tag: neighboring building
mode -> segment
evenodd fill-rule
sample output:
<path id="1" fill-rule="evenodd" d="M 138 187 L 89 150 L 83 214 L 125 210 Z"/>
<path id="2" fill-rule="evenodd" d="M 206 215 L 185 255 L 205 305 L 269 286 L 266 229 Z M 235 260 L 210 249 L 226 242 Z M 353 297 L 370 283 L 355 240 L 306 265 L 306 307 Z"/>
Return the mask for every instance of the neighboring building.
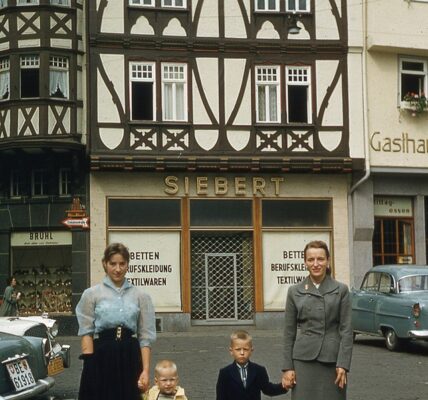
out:
<path id="1" fill-rule="evenodd" d="M 367 167 L 365 177 L 352 188 L 353 216 L 352 226 L 353 238 L 353 284 L 359 285 L 365 272 L 374 264 L 401 263 L 425 264 L 427 260 L 428 170 L 428 109 L 418 109 L 414 106 L 428 90 L 428 26 L 425 19 L 428 14 L 428 0 L 395 2 L 381 0 L 376 2 L 364 1 L 365 59 L 364 79 L 366 88 L 367 110 Z M 419 96 L 412 102 L 406 101 L 410 92 Z"/>
<path id="2" fill-rule="evenodd" d="M 46 313 L 61 315 L 72 315 L 73 303 L 88 284 L 87 264 L 88 232 L 76 228 L 72 231 L 61 223 L 67 216 L 66 211 L 74 205 L 85 205 L 87 201 L 86 182 L 84 92 L 84 51 L 85 33 L 83 29 L 84 13 L 82 0 L 1 0 L 0 5 L 0 249 L 0 275 L 2 288 L 7 275 L 13 274 L 17 279 L 23 296 L 19 306 L 22 315 Z"/>
<path id="3" fill-rule="evenodd" d="M 363 175 L 364 159 L 362 6 L 358 1 L 268 0 L 100 0 L 88 2 L 88 68 L 90 101 L 88 105 L 90 142 L 91 283 L 98 282 L 104 273 L 101 267 L 102 252 L 107 242 L 122 241 L 131 248 L 129 279 L 152 294 L 156 309 L 165 330 L 186 330 L 193 324 L 255 323 L 258 328 L 279 326 L 284 306 L 286 289 L 305 275 L 302 252 L 305 242 L 320 237 L 331 245 L 334 274 L 342 281 L 351 282 L 348 197 L 352 174 Z M 291 34 L 296 19 L 300 33 Z"/>

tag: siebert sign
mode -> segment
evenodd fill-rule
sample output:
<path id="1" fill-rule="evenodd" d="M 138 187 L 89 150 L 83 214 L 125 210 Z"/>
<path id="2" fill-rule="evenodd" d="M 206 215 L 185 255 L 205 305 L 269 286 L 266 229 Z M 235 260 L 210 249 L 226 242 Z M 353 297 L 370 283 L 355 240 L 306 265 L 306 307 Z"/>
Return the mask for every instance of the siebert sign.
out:
<path id="1" fill-rule="evenodd" d="M 260 177 L 238 177 L 230 178 L 218 176 L 217 177 L 197 176 L 191 178 L 187 176 L 183 177 L 171 176 L 167 176 L 164 181 L 165 185 L 165 193 L 171 195 L 175 195 L 180 192 L 185 195 L 189 195 L 192 189 L 198 195 L 208 195 L 211 191 L 216 195 L 225 195 L 232 193 L 237 196 L 256 195 L 265 196 L 267 191 L 272 192 L 275 196 L 279 196 L 281 187 L 284 183 L 284 178 L 280 177 L 272 177 L 268 178 Z"/>

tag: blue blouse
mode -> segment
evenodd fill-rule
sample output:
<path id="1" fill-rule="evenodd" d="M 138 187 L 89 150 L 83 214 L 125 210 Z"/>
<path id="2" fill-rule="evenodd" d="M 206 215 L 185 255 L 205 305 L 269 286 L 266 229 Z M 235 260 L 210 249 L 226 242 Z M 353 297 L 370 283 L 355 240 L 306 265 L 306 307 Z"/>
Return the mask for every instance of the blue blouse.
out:
<path id="1" fill-rule="evenodd" d="M 141 347 L 151 347 L 151 343 L 155 341 L 156 337 L 155 318 L 155 312 L 150 296 L 141 289 L 134 286 L 126 280 L 120 288 L 116 287 L 107 275 L 101 283 L 89 288 L 84 291 L 80 300 L 76 308 L 76 314 L 79 325 L 78 335 L 83 336 L 88 335 L 92 336 L 104 330 L 114 328 L 120 325 L 124 326 L 136 333 Z"/>

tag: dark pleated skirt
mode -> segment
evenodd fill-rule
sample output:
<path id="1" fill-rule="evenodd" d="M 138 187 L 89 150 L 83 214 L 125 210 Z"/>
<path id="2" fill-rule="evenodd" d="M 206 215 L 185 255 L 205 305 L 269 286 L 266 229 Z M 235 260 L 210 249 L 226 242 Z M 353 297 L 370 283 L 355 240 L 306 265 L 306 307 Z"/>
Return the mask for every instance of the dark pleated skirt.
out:
<path id="1" fill-rule="evenodd" d="M 296 387 L 292 390 L 291 399 L 295 400 L 346 400 L 346 387 L 342 390 L 334 383 L 336 378 L 336 366 L 332 363 L 323 363 L 316 361 L 304 361 L 294 360 L 294 365 L 296 373 Z"/>
<path id="2" fill-rule="evenodd" d="M 107 340 L 99 338 L 94 340 L 94 355 L 92 360 L 88 363 L 84 362 L 84 366 L 82 372 L 79 393 L 79 400 L 141 400 L 141 393 L 138 387 L 138 379 L 142 370 L 142 362 L 140 346 L 138 341 L 135 337 L 131 337 L 118 341 L 109 339 Z"/>

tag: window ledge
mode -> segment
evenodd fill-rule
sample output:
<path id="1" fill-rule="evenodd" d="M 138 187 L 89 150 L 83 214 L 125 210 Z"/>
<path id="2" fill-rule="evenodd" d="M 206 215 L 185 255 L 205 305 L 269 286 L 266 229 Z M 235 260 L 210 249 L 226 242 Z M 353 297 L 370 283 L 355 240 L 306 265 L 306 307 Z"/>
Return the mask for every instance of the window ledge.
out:
<path id="1" fill-rule="evenodd" d="M 406 101 L 401 101 L 400 104 L 400 109 L 406 110 L 410 112 L 419 113 L 428 112 L 428 108 L 423 109 L 422 111 L 418 111 L 416 110 L 416 106 L 411 103 L 412 102 Z"/>

